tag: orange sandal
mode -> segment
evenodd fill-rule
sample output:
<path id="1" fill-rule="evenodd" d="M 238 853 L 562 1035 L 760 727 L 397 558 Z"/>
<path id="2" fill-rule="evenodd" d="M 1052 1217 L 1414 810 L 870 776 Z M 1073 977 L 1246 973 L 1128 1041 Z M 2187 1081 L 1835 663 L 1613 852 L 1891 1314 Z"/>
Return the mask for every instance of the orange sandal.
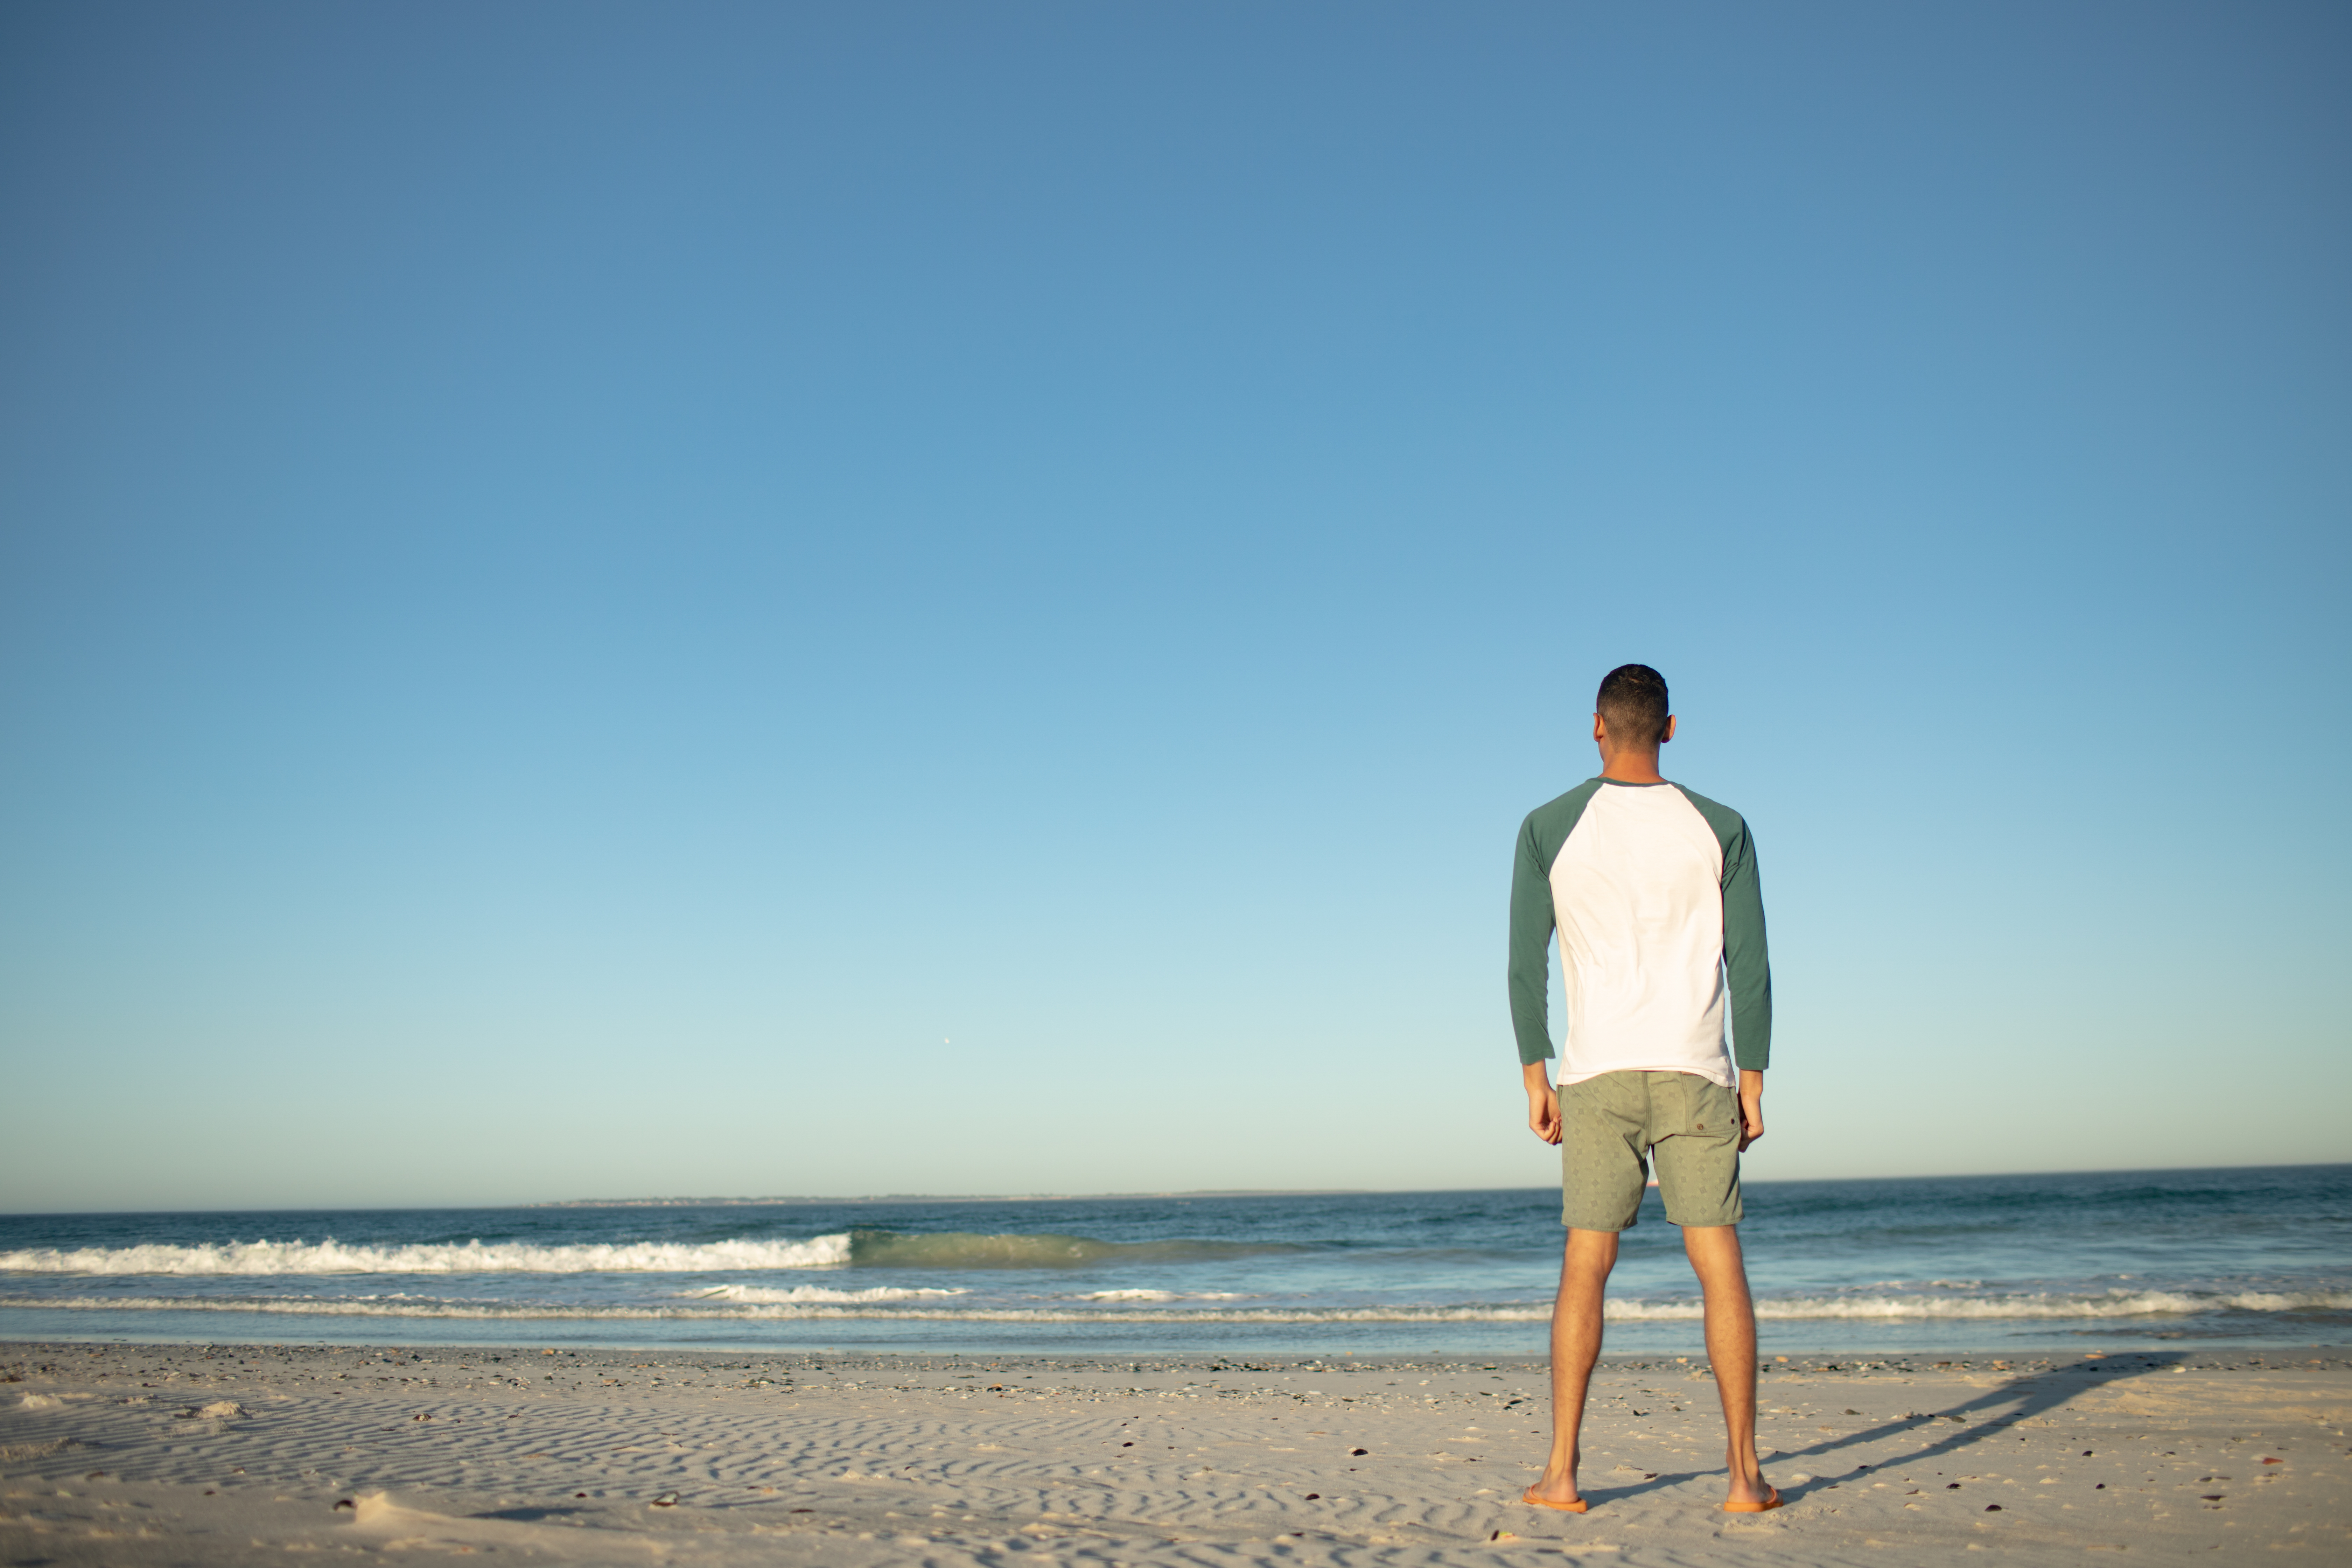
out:
<path id="1" fill-rule="evenodd" d="M 1540 1499 L 1524 1493 L 1520 1500 L 1524 1504 L 1561 1511 L 1580 1514 L 1588 1511 L 1589 1504 L 1588 1500 L 1580 1497 L 1572 1501 L 1561 1502 Z"/>
<path id="2" fill-rule="evenodd" d="M 1722 1505 L 1723 1511 L 1737 1513 L 1759 1513 L 1781 1507 L 1783 1500 L 1776 1489 L 1768 1489 L 1769 1496 L 1762 1501 L 1747 1502 L 1741 1501 L 1727 1501 Z"/>

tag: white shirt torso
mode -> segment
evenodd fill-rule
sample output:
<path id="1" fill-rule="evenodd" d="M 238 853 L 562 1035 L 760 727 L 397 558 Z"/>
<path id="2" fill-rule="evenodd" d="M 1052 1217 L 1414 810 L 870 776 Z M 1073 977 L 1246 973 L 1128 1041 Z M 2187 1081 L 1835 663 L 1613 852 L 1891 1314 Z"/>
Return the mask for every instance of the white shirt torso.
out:
<path id="1" fill-rule="evenodd" d="M 1637 785 L 1605 781 L 1585 807 L 1549 868 L 1549 879 L 1560 951 L 1567 1023 L 1558 1080 L 1563 1086 L 1614 1070 L 1691 1072 L 1728 1088 L 1738 1078 L 1725 1037 L 1723 851 L 1714 830 L 1681 791 L 1669 784 Z"/>

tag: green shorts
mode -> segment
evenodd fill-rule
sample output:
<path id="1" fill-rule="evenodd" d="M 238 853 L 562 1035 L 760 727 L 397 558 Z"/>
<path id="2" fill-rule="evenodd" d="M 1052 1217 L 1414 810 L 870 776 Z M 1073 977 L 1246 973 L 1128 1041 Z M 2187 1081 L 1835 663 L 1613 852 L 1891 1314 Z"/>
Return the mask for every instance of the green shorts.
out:
<path id="1" fill-rule="evenodd" d="M 1633 1227 L 1646 1182 L 1645 1165 L 1654 1162 L 1668 1221 L 1683 1227 L 1735 1225 L 1744 1216 L 1738 1171 L 1739 1107 L 1736 1091 L 1694 1074 L 1666 1071 L 1616 1071 L 1570 1084 L 1559 1090 L 1562 1125 L 1563 1226 L 1611 1233 Z"/>

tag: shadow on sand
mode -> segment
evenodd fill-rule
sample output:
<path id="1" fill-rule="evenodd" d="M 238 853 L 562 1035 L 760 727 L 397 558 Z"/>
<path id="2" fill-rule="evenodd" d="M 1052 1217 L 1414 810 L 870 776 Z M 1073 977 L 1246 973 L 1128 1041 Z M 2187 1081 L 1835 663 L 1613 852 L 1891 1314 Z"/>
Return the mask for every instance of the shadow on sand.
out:
<path id="1" fill-rule="evenodd" d="M 532 1523 L 589 1513 L 591 1510 L 564 1506 L 545 1507 L 516 1507 L 471 1514 L 464 1517 L 475 1520 Z"/>
<path id="2" fill-rule="evenodd" d="M 1768 1462 L 1767 1473 L 1805 1463 L 1834 1463 L 1843 1450 L 1923 1433 L 1935 1432 L 1937 1440 L 1902 1456 L 1902 1464 L 1916 1465 L 1973 1447 L 2012 1426 L 2059 1407 L 2085 1389 L 2172 1368 L 2186 1362 L 2185 1354 L 2161 1352 L 2082 1358 L 2047 1369 L 2016 1375 L 2003 1384 L 1959 1403 L 1931 1411 L 1918 1411 L 1802 1447 L 1777 1449 Z M 1627 1500 L 1719 1472 L 1707 1469 L 1658 1474 L 1629 1488 L 1589 1488 L 1584 1494 L 1593 1503 Z M 1792 1502 L 1873 1470 L 1873 1465 L 1858 1465 L 1834 1473 L 1816 1475 L 1801 1485 L 1775 1481 L 1785 1501 Z"/>

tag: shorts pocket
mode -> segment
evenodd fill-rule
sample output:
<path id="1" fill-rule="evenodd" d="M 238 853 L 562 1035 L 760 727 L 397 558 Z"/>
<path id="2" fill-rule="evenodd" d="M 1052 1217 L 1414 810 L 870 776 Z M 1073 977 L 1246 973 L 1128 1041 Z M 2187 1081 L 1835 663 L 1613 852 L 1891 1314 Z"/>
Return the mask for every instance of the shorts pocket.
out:
<path id="1" fill-rule="evenodd" d="M 1701 1139 L 1737 1138 L 1742 1127 L 1737 1090 L 1693 1076 L 1685 1100 L 1682 1133 Z"/>

